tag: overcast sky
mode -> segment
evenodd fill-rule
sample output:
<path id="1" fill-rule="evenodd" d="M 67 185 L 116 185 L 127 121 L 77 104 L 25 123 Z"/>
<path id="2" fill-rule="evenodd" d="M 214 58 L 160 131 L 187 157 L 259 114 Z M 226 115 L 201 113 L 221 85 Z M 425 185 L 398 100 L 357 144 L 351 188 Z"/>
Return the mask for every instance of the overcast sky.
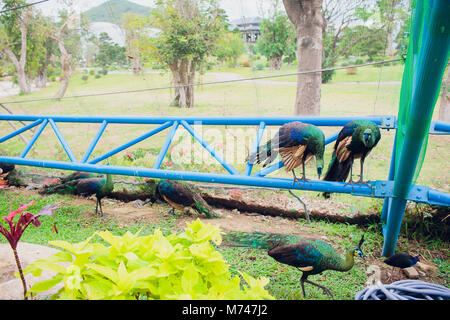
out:
<path id="1" fill-rule="evenodd" d="M 231 21 L 242 17 L 248 17 L 263 16 L 265 11 L 268 9 L 272 0 L 219 0 L 220 7 L 226 11 Z M 46 14 L 56 14 L 58 10 L 62 5 L 62 0 L 50 0 L 47 2 L 35 5 L 40 8 Z M 98 6 L 107 0 L 74 0 L 79 11 L 85 11 L 92 7 Z M 152 7 L 154 4 L 154 0 L 128 0 L 139 4 Z M 37 1 L 35 0 L 27 0 L 29 3 Z"/>

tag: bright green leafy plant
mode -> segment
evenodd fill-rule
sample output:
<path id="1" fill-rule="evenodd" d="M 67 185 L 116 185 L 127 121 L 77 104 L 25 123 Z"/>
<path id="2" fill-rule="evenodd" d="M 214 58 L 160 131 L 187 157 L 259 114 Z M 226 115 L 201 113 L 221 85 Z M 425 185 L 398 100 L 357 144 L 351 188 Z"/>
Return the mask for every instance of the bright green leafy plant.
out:
<path id="1" fill-rule="evenodd" d="M 35 293 L 44 292 L 56 285 L 62 283 L 62 288 L 50 298 L 55 299 L 90 299 L 95 300 L 110 299 L 274 299 L 264 288 L 270 281 L 265 278 L 256 279 L 244 273 L 240 273 L 246 284 L 242 283 L 239 276 L 232 277 L 222 256 L 215 248 L 213 244 L 219 245 L 222 240 L 219 227 L 203 223 L 198 219 L 188 225 L 184 232 L 165 236 L 158 229 L 152 235 L 142 236 L 128 232 L 122 236 L 116 236 L 107 231 L 97 233 L 108 245 L 92 242 L 93 236 L 80 243 L 73 244 L 63 241 L 53 241 L 49 243 L 63 250 L 48 259 L 39 260 L 28 266 L 24 272 L 39 276 L 43 270 L 57 272 L 51 279 L 35 283 L 30 291 Z"/>

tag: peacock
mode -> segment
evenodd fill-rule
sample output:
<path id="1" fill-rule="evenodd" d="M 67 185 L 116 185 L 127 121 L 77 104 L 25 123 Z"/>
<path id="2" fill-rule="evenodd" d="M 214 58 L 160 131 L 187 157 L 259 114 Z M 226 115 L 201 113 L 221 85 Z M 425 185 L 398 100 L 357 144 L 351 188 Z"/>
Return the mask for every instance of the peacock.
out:
<path id="1" fill-rule="evenodd" d="M 381 138 L 381 134 L 378 126 L 371 121 L 365 120 L 354 120 L 344 126 L 339 133 L 334 146 L 334 150 L 332 156 L 328 169 L 324 177 L 324 181 L 336 181 L 345 182 L 350 172 L 350 178 L 347 184 L 351 184 L 352 188 L 354 183 L 360 184 L 367 184 L 363 179 L 363 167 L 365 159 L 371 151 L 378 143 Z M 361 162 L 360 171 L 360 179 L 357 181 L 353 181 L 352 170 L 354 160 L 359 158 Z M 326 192 L 322 195 L 326 198 L 330 198 L 330 193 Z"/>
<path id="2" fill-rule="evenodd" d="M 65 194 L 76 194 L 76 182 L 82 179 L 93 178 L 98 178 L 103 176 L 99 174 L 92 172 L 77 171 L 70 174 L 64 177 L 62 177 L 58 183 L 54 183 L 50 185 L 44 185 L 38 193 L 45 194 L 50 194 L 54 193 Z"/>
<path id="3" fill-rule="evenodd" d="M 15 165 L 14 164 L 4 163 L 0 163 L 0 185 L 4 185 L 8 184 L 8 177 L 13 170 L 15 169 Z"/>
<path id="4" fill-rule="evenodd" d="M 106 178 L 104 177 L 95 177 L 83 179 L 78 180 L 73 182 L 76 189 L 76 194 L 84 196 L 87 196 L 95 194 L 96 196 L 96 206 L 95 213 L 98 214 L 98 207 L 100 207 L 100 216 L 103 216 L 103 212 L 101 202 L 102 198 L 103 198 L 113 191 L 114 185 L 111 174 L 106 174 Z"/>
<path id="5" fill-rule="evenodd" d="M 305 282 L 311 284 L 320 288 L 334 300 L 334 297 L 329 288 L 308 280 L 308 276 L 319 274 L 327 270 L 333 270 L 343 272 L 349 271 L 353 266 L 355 257 L 365 258 L 361 247 L 364 241 L 364 235 L 362 236 L 358 246 L 347 250 L 345 257 L 341 257 L 329 243 L 316 239 L 308 239 L 295 235 L 259 232 L 248 233 L 246 232 L 233 231 L 224 235 L 224 244 L 227 245 L 256 248 L 259 249 L 268 249 L 268 255 L 277 261 L 295 267 L 302 272 L 302 276 L 300 280 L 304 297 L 306 297 L 304 285 Z"/>
<path id="6" fill-rule="evenodd" d="M 394 270 L 395 267 L 399 268 L 400 279 L 401 279 L 401 275 L 402 269 L 414 266 L 419 260 L 419 256 L 411 256 L 410 254 L 404 253 L 397 253 L 384 260 L 383 262 L 388 265 L 393 267 L 389 280 L 392 281 Z"/>
<path id="7" fill-rule="evenodd" d="M 279 152 L 286 171 L 293 172 L 294 182 L 298 183 L 301 188 L 298 177 L 296 177 L 294 169 L 301 166 L 303 171 L 302 176 L 303 183 L 310 181 L 306 178 L 305 165 L 311 158 L 315 157 L 317 173 L 320 180 L 324 164 L 323 158 L 325 147 L 325 138 L 323 132 L 317 127 L 313 125 L 304 123 L 297 121 L 284 124 L 270 141 L 268 141 L 265 145 L 258 147 L 258 149 L 248 157 L 247 161 L 251 164 L 264 162 L 263 167 L 273 162 Z"/>
<path id="8" fill-rule="evenodd" d="M 153 203 L 158 200 L 168 203 L 172 208 L 172 212 L 176 209 L 185 212 L 191 208 L 202 214 L 205 214 L 208 218 L 217 217 L 217 214 L 202 197 L 202 191 L 198 188 L 191 184 L 183 181 L 165 180 L 160 180 L 156 186 L 154 194 L 154 198 L 144 203 L 144 205 L 149 202 Z"/>

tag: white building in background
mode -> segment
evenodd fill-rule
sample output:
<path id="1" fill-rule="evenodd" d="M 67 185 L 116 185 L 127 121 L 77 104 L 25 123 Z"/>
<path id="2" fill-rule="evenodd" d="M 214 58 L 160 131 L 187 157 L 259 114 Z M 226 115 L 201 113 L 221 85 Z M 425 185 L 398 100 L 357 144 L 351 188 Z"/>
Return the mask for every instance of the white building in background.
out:
<path id="1" fill-rule="evenodd" d="M 263 18 L 255 17 L 242 17 L 242 18 L 230 21 L 230 25 L 229 30 L 233 30 L 236 28 L 238 28 L 242 35 L 243 40 L 247 44 L 254 44 L 257 40 L 260 34 L 261 34 L 259 25 Z"/>

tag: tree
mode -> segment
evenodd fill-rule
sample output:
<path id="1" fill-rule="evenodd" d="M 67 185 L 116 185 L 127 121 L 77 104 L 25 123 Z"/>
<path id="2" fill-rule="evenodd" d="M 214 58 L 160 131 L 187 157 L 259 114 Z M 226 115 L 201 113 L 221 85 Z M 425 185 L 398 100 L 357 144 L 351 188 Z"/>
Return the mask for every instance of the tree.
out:
<path id="1" fill-rule="evenodd" d="M 116 43 L 113 43 L 110 37 L 106 32 L 102 32 L 98 38 L 98 46 L 97 63 L 104 68 L 114 63 L 123 64 L 126 62 L 125 58 L 125 48 L 120 46 Z"/>
<path id="2" fill-rule="evenodd" d="M 237 60 L 244 52 L 246 47 L 241 35 L 239 31 L 238 33 L 232 32 L 224 32 L 218 41 L 217 46 L 215 53 L 220 62 L 228 62 L 231 67 L 236 66 Z"/>
<path id="3" fill-rule="evenodd" d="M 283 0 L 286 12 L 291 22 L 294 24 L 296 33 L 297 43 L 298 71 L 301 72 L 321 69 L 322 65 L 322 58 L 324 18 L 322 14 L 322 0 Z M 297 83 L 297 91 L 295 105 L 295 115 L 320 115 L 321 81 L 321 72 L 315 72 L 305 74 L 299 73 Z"/>
<path id="4" fill-rule="evenodd" d="M 15 67 L 17 76 L 18 85 L 22 93 L 27 93 L 31 92 L 31 88 L 29 79 L 26 73 L 27 49 L 27 41 L 29 37 L 28 30 L 32 15 L 31 8 L 27 7 L 22 9 L 6 11 L 0 15 L 0 24 L 2 25 L 1 42 L 2 52 L 11 60 Z M 21 0 L 4 0 L 3 10 L 14 8 L 25 4 L 25 2 Z"/>
<path id="5" fill-rule="evenodd" d="M 60 56 L 61 72 L 61 85 L 54 97 L 56 99 L 61 99 L 64 95 L 68 87 L 70 79 L 75 69 L 80 54 L 81 40 L 80 29 L 72 28 L 75 23 L 77 16 L 71 5 L 71 1 L 66 2 L 67 10 L 60 11 L 60 21 L 54 25 L 54 30 L 49 36 L 50 39 L 54 40 L 57 44 Z"/>
<path id="6" fill-rule="evenodd" d="M 143 61 L 147 55 L 146 54 L 148 50 L 145 50 L 150 40 L 144 29 L 147 28 L 149 23 L 147 18 L 141 15 L 136 14 L 128 12 L 124 16 L 123 20 L 122 27 L 125 31 L 125 46 L 126 54 L 130 62 L 132 70 L 134 74 L 139 74 L 142 70 L 143 65 Z"/>
<path id="7" fill-rule="evenodd" d="M 260 25 L 261 34 L 258 39 L 255 46 L 256 51 L 267 57 L 269 61 L 270 68 L 277 70 L 281 69 L 283 56 L 292 56 L 295 52 L 295 31 L 287 16 L 279 12 L 274 14 L 271 18 L 263 19 Z"/>
<path id="8" fill-rule="evenodd" d="M 156 9 L 151 15 L 152 25 L 162 31 L 152 42 L 152 59 L 158 64 L 164 65 L 169 68 L 173 76 L 173 82 L 176 87 L 173 105 L 183 108 L 190 108 L 194 106 L 194 79 L 196 70 L 200 69 L 209 53 L 214 51 L 217 41 L 224 29 L 222 20 L 219 16 L 219 11 L 215 0 L 157 0 Z"/>

